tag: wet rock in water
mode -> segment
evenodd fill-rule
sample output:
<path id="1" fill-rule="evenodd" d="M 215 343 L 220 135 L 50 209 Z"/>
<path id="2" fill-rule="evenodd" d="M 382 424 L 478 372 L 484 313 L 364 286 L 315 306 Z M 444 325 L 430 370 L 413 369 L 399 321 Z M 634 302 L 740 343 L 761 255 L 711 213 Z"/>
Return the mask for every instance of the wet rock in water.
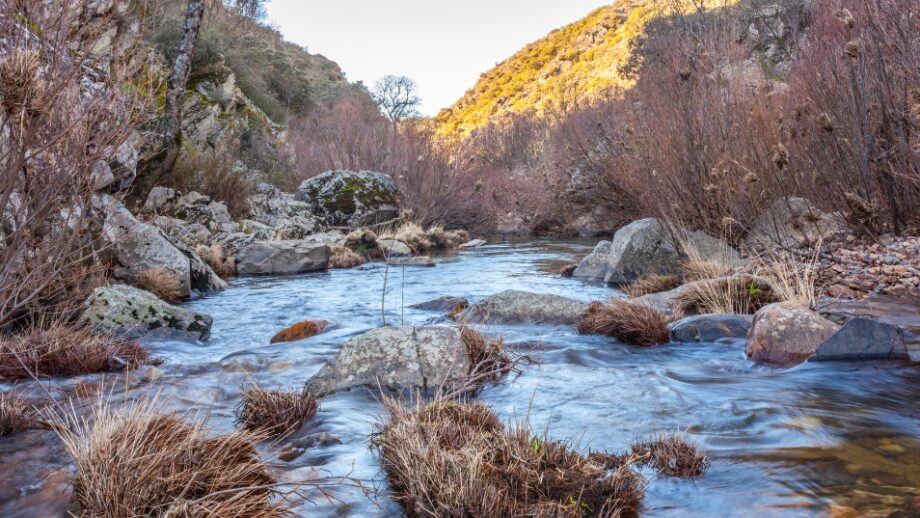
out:
<path id="1" fill-rule="evenodd" d="M 562 266 L 559 270 L 559 275 L 563 277 L 570 278 L 574 277 L 574 273 L 578 266 L 578 265 L 574 263 L 569 263 L 571 264 L 566 264 Z"/>
<path id="2" fill-rule="evenodd" d="M 188 258 L 190 270 L 190 281 L 192 289 L 204 293 L 223 290 L 227 287 L 227 283 L 188 245 L 176 238 L 167 237 L 174 247 L 184 254 Z"/>
<path id="3" fill-rule="evenodd" d="M 671 340 L 675 342 L 713 342 L 723 339 L 738 339 L 746 337 L 751 327 L 753 318 L 751 315 L 709 314 L 686 317 L 670 325 Z"/>
<path id="4" fill-rule="evenodd" d="M 592 252 L 581 261 L 573 273 L 573 276 L 579 278 L 590 278 L 603 279 L 607 271 L 607 261 L 610 253 L 611 241 L 600 241 L 595 247 Z"/>
<path id="5" fill-rule="evenodd" d="M 474 239 L 460 245 L 459 244 L 459 248 L 463 249 L 476 248 L 486 245 L 488 243 L 484 240 L 480 239 Z"/>
<path id="6" fill-rule="evenodd" d="M 754 315 L 752 327 L 749 333 L 746 348 L 747 357 L 754 361 L 780 366 L 790 366 L 803 362 L 813 355 L 821 345 L 838 330 L 839 326 L 812 311 L 790 302 L 783 302 L 769 305 L 761 309 Z"/>
<path id="7" fill-rule="evenodd" d="M 388 257 L 392 258 L 399 257 L 411 256 L 412 252 L 409 246 L 404 242 L 393 239 L 379 239 L 378 243 Z"/>
<path id="8" fill-rule="evenodd" d="M 307 450 L 318 447 L 326 447 L 334 445 L 342 444 L 341 439 L 326 432 L 319 432 L 296 439 L 287 444 L 278 454 L 278 458 L 283 461 L 288 462 L 295 460 L 304 454 Z"/>
<path id="9" fill-rule="evenodd" d="M 542 294 L 516 290 L 507 290 L 486 298 L 472 305 L 458 316 L 458 320 L 473 323 L 500 324 L 546 324 L 573 325 L 577 323 L 588 308 L 588 303 L 561 296 Z"/>
<path id="10" fill-rule="evenodd" d="M 623 284 L 632 282 L 647 274 L 676 275 L 680 273 L 681 259 L 677 248 L 669 237 L 663 224 L 654 217 L 633 222 L 617 231 L 610 246 L 606 263 L 605 282 L 612 284 Z"/>
<path id="11" fill-rule="evenodd" d="M 306 339 L 315 336 L 324 332 L 331 323 L 325 320 L 306 320 L 293 325 L 279 332 L 272 337 L 270 343 L 291 342 Z"/>
<path id="12" fill-rule="evenodd" d="M 329 225 L 355 228 L 385 222 L 398 217 L 399 211 L 396 186 L 391 177 L 380 172 L 337 170 L 327 172 L 303 182 L 298 188 L 297 199 L 307 204 L 312 213 Z"/>
<path id="13" fill-rule="evenodd" d="M 237 270 L 239 275 L 282 274 L 291 274 L 322 270 L 327 268 L 330 255 L 330 249 L 328 245 L 307 241 L 263 241 L 250 244 L 236 254 Z"/>
<path id="14" fill-rule="evenodd" d="M 819 241 L 828 241 L 838 235 L 847 231 L 847 227 L 840 215 L 825 213 L 819 210 L 804 198 L 790 197 L 776 200 L 770 207 L 755 220 L 748 234 L 747 243 L 758 248 L 762 246 L 792 248 L 815 243 Z"/>
<path id="15" fill-rule="evenodd" d="M 87 303 L 87 308 L 80 318 L 100 333 L 113 333 L 138 338 L 148 334 L 164 328 L 187 334 L 199 340 L 206 340 L 209 336 L 213 320 L 211 316 L 170 305 L 149 292 L 124 285 L 97 288 Z"/>
<path id="16" fill-rule="evenodd" d="M 415 256 L 413 257 L 392 257 L 387 259 L 387 264 L 394 266 L 415 266 L 432 267 L 436 265 L 430 256 Z"/>
<path id="17" fill-rule="evenodd" d="M 384 388 L 418 388 L 425 389 L 439 387 L 452 375 L 465 374 L 469 368 L 469 359 L 458 330 L 451 327 L 406 327 L 379 328 L 351 339 L 344 344 L 339 352 L 307 384 L 308 389 L 317 394 L 324 394 L 343 389 L 362 386 L 377 387 L 378 381 Z"/>
<path id="18" fill-rule="evenodd" d="M 895 359 L 910 360 L 905 343 L 904 330 L 892 325 L 865 318 L 856 318 L 851 320 L 822 344 L 811 359 L 813 361 L 878 360 Z"/>
<path id="19" fill-rule="evenodd" d="M 467 298 L 448 296 L 443 296 L 436 299 L 417 304 L 411 305 L 408 307 L 415 309 L 430 311 L 445 312 L 450 312 L 455 310 L 459 307 L 462 309 L 469 307 L 469 302 Z"/>

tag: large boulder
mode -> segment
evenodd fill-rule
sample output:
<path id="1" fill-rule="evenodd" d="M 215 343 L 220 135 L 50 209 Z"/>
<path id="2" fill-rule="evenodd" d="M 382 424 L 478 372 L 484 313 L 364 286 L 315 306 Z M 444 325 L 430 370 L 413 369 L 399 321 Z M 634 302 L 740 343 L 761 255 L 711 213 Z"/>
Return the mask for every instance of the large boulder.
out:
<path id="1" fill-rule="evenodd" d="M 398 216 L 399 210 L 396 185 L 390 176 L 380 173 L 365 171 L 336 170 L 327 172 L 303 182 L 298 188 L 297 199 L 308 204 L 312 213 L 324 220 L 329 225 L 337 226 L 360 227 L 392 220 Z"/>
<path id="2" fill-rule="evenodd" d="M 168 237 L 173 246 L 188 258 L 190 273 L 189 278 L 192 289 L 202 293 L 224 290 L 228 284 L 188 245 L 176 238 Z"/>
<path id="3" fill-rule="evenodd" d="M 904 330 L 896 326 L 871 319 L 858 317 L 851 320 L 822 344 L 818 348 L 811 360 L 816 361 L 877 360 L 897 359 L 904 360 L 911 360 L 910 356 L 906 347 Z"/>
<path id="4" fill-rule="evenodd" d="M 822 212 L 816 208 L 806 199 L 795 197 L 786 197 L 776 201 L 754 221 L 748 233 L 747 244 L 754 247 L 776 247 L 791 248 L 812 245 L 820 241 L 827 241 L 848 229 L 839 215 Z"/>
<path id="5" fill-rule="evenodd" d="M 346 342 L 338 353 L 307 384 L 308 388 L 318 394 L 324 394 L 343 389 L 362 386 L 376 387 L 378 383 L 386 388 L 415 388 L 426 389 L 439 387 L 451 376 L 466 374 L 470 366 L 470 361 L 458 329 L 446 327 L 383 327 L 353 338 Z"/>
<path id="6" fill-rule="evenodd" d="M 486 298 L 474 304 L 462 312 L 457 319 L 461 321 L 475 323 L 498 324 L 546 324 L 573 325 L 581 319 L 588 307 L 587 303 L 561 296 L 534 293 L 515 290 L 507 290 Z"/>
<path id="7" fill-rule="evenodd" d="M 181 334 L 186 334 L 198 340 L 204 340 L 208 338 L 213 320 L 209 315 L 198 313 L 168 304 L 149 292 L 124 285 L 97 288 L 87 303 L 87 308 L 80 319 L 101 333 L 112 333 L 134 337 L 141 337 L 150 333 L 165 330 Z"/>
<path id="8" fill-rule="evenodd" d="M 617 231 L 610 246 L 606 264 L 605 282 L 612 284 L 624 284 L 632 282 L 647 274 L 676 275 L 680 273 L 681 259 L 678 248 L 668 234 L 666 227 L 654 217 L 633 222 Z"/>
<path id="9" fill-rule="evenodd" d="M 792 302 L 783 302 L 768 305 L 758 311 L 754 316 L 752 327 L 748 335 L 746 350 L 747 357 L 757 362 L 781 366 L 790 366 L 803 362 L 813 355 L 821 345 L 839 329 L 838 325 L 812 311 Z"/>
<path id="10" fill-rule="evenodd" d="M 741 339 L 746 337 L 752 324 L 753 317 L 749 315 L 717 314 L 707 314 L 687 317 L 673 323 L 669 326 L 672 342 L 714 342 L 725 339 Z"/>
<path id="11" fill-rule="evenodd" d="M 327 269 L 330 253 L 330 246 L 310 241 L 262 241 L 250 244 L 236 254 L 237 270 L 239 275 L 282 274 L 291 274 L 322 270 Z"/>
<path id="12" fill-rule="evenodd" d="M 611 241 L 600 241 L 595 247 L 591 253 L 582 260 L 574 271 L 573 277 L 582 278 L 593 278 L 604 279 L 607 271 L 607 261 L 610 253 Z"/>

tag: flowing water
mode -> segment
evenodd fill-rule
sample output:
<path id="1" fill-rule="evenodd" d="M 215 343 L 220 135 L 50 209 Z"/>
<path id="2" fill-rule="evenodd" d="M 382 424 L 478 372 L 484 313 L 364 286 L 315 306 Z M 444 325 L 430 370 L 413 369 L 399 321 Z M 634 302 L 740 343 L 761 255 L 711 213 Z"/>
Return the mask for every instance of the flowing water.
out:
<path id="1" fill-rule="evenodd" d="M 920 367 L 901 363 L 807 363 L 788 370 L 757 366 L 745 360 L 743 341 L 714 344 L 675 344 L 645 349 L 629 347 L 608 338 L 579 336 L 568 326 L 486 326 L 486 334 L 503 336 L 510 347 L 534 351 L 541 363 L 524 367 L 521 374 L 484 389 L 479 396 L 507 420 L 527 417 L 535 432 L 574 442 L 582 450 L 625 450 L 632 441 L 659 432 L 680 430 L 705 447 L 712 462 L 706 475 L 693 480 L 660 478 L 645 469 L 649 484 L 643 516 L 918 516 L 920 504 Z M 155 390 L 167 405 L 207 413 L 215 431 L 230 430 L 242 389 L 251 382 L 268 388 L 296 387 L 320 369 L 346 339 L 380 325 L 385 314 L 387 323 L 452 325 L 443 316 L 407 307 L 447 294 L 475 300 L 508 288 L 555 294 L 591 301 L 618 294 L 612 288 L 553 275 L 554 266 L 589 252 L 588 243 L 529 242 L 500 244 L 439 259 L 436 268 L 384 269 L 380 264 L 292 277 L 238 279 L 228 290 L 187 304 L 189 308 L 214 315 L 212 338 L 204 344 L 163 341 L 150 344 L 156 354 L 167 359 L 164 365 L 107 380 L 122 388 L 111 398 L 135 397 Z M 368 439 L 382 410 L 371 393 L 363 388 L 322 399 L 319 413 L 298 435 L 326 432 L 341 439 L 342 444 L 314 448 L 290 462 L 272 461 L 284 478 L 345 475 L 363 482 L 366 491 L 345 487 L 331 502 L 308 490 L 309 501 L 294 498 L 295 511 L 302 516 L 399 516 L 400 508 L 385 496 L 386 484 Z M 61 516 L 68 503 L 66 458 L 51 431 L 32 431 L 0 439 L 0 517 Z M 280 329 L 304 319 L 328 319 L 335 325 L 330 332 L 304 341 L 269 346 L 269 338 Z M 68 395 L 100 389 L 99 375 L 48 383 L 52 389 Z M 22 388 L 37 394 L 37 388 L 25 383 Z M 264 448 L 267 457 L 280 447 Z"/>

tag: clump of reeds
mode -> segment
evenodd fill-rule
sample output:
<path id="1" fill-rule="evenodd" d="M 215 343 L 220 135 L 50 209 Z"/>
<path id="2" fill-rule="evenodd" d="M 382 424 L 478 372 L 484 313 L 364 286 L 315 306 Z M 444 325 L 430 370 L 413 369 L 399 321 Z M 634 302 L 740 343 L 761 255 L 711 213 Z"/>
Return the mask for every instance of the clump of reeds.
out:
<path id="1" fill-rule="evenodd" d="M 759 269 L 761 274 L 768 280 L 775 298 L 779 302 L 793 302 L 805 308 L 814 308 L 816 304 L 816 285 L 818 274 L 818 256 L 817 251 L 814 256 L 805 261 L 798 261 L 786 254 L 764 261 L 764 265 Z"/>
<path id="2" fill-rule="evenodd" d="M 387 239 L 394 239 L 405 243 L 416 254 L 438 249 L 450 249 L 455 248 L 469 240 L 469 234 L 462 230 L 447 230 L 439 226 L 432 227 L 426 230 L 416 222 L 405 222 L 395 229 L 385 232 L 383 237 Z"/>
<path id="3" fill-rule="evenodd" d="M 234 257 L 228 255 L 222 245 L 216 243 L 209 246 L 202 245 L 196 248 L 196 252 L 209 266 L 218 276 L 225 280 L 233 277 L 237 275 L 236 263 Z"/>
<path id="4" fill-rule="evenodd" d="M 384 398 L 389 417 L 378 425 L 375 443 L 381 452 L 381 460 L 395 498 L 405 507 L 407 516 L 575 516 L 627 518 L 637 516 L 645 491 L 645 482 L 626 461 L 614 456 L 601 458 L 581 455 L 563 443 L 531 435 L 524 423 L 506 428 L 488 406 L 478 402 L 462 404 L 446 401 L 412 409 L 391 398 Z"/>
<path id="5" fill-rule="evenodd" d="M 179 302 L 181 299 L 181 289 L 179 280 L 176 275 L 162 267 L 154 267 L 141 272 L 137 277 L 135 285 L 139 288 L 148 291 L 152 293 L 162 300 L 172 304 Z"/>
<path id="6" fill-rule="evenodd" d="M 624 288 L 624 291 L 629 297 L 634 298 L 649 294 L 662 292 L 671 290 L 680 286 L 681 281 L 677 276 L 667 275 L 649 274 L 635 281 Z"/>
<path id="7" fill-rule="evenodd" d="M 300 391 L 291 391 L 269 390 L 256 387 L 246 391 L 236 411 L 236 418 L 239 425 L 250 432 L 257 432 L 273 438 L 283 438 L 294 432 L 305 422 L 312 418 L 318 412 L 318 404 L 314 395 L 305 388 Z"/>
<path id="8" fill-rule="evenodd" d="M 7 435 L 27 430 L 35 424 L 37 415 L 34 407 L 21 397 L 11 392 L 0 394 L 0 436 Z"/>
<path id="9" fill-rule="evenodd" d="M 164 411 L 154 402 L 147 400 L 116 409 L 104 404 L 97 405 L 92 419 L 74 414 L 51 416 L 51 424 L 60 436 L 76 467 L 72 490 L 79 516 L 160 516 L 164 517 L 231 516 L 242 518 L 270 518 L 289 516 L 284 510 L 272 501 L 277 487 L 269 465 L 260 459 L 254 444 L 263 437 L 247 432 L 234 432 L 216 437 L 209 434 L 202 419 L 188 420 L 177 413 Z"/>
<path id="10" fill-rule="evenodd" d="M 646 462 L 660 473 L 670 476 L 681 477 L 694 477 L 702 475 L 708 466 L 708 458 L 698 446 L 691 443 L 683 436 L 679 434 L 662 434 L 647 441 L 634 443 L 631 448 L 634 455 L 645 458 Z"/>
<path id="11" fill-rule="evenodd" d="M 740 274 L 727 277 L 698 281 L 686 285 L 686 290 L 677 298 L 677 305 L 681 311 L 687 314 L 711 314 L 715 313 L 740 314 L 752 314 L 764 306 L 778 301 L 777 297 L 770 282 L 763 278 Z"/>
<path id="12" fill-rule="evenodd" d="M 151 360 L 150 355 L 137 341 L 110 336 L 96 336 L 87 328 L 57 324 L 45 329 L 28 330 L 11 336 L 0 335 L 0 381 L 20 380 L 32 377 L 65 376 L 120 370 L 132 369 Z"/>
<path id="13" fill-rule="evenodd" d="M 339 246 L 337 245 L 332 247 L 329 262 L 329 268 L 338 269 L 343 269 L 354 268 L 362 265 L 365 263 L 365 259 L 352 249 L 345 246 Z"/>
<path id="14" fill-rule="evenodd" d="M 596 302 L 592 303 L 581 320 L 577 325 L 578 332 L 582 334 L 600 334 L 614 337 L 623 343 L 639 346 L 651 346 L 666 343 L 670 340 L 670 333 L 668 327 L 669 319 L 665 314 L 648 305 L 621 299 L 613 299 L 607 304 Z"/>

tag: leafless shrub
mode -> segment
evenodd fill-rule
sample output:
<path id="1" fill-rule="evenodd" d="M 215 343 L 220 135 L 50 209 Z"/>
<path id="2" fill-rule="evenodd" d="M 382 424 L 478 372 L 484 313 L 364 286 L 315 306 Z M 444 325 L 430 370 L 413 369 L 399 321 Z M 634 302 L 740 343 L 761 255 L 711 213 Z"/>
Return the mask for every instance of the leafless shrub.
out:
<path id="1" fill-rule="evenodd" d="M 237 422 L 247 431 L 261 433 L 274 438 L 283 438 L 294 432 L 305 422 L 312 418 L 318 410 L 318 406 L 315 396 L 305 389 L 299 392 L 288 392 L 276 390 L 268 390 L 256 387 L 246 391 L 236 411 Z"/>
<path id="2" fill-rule="evenodd" d="M 152 293 L 162 300 L 172 304 L 178 303 L 181 299 L 181 289 L 179 281 L 176 275 L 162 267 L 156 267 L 142 271 L 137 277 L 135 285 L 139 288 L 148 291 Z"/>
<path id="3" fill-rule="evenodd" d="M 624 288 L 625 293 L 631 298 L 639 297 L 648 294 L 657 293 L 671 290 L 680 286 L 681 282 L 678 277 L 670 275 L 649 274 L 630 284 Z"/>
<path id="4" fill-rule="evenodd" d="M 708 459 L 699 447 L 689 442 L 682 434 L 662 434 L 647 441 L 634 443 L 631 448 L 634 455 L 645 458 L 647 463 L 665 475 L 679 477 L 694 477 L 702 475 L 708 466 Z"/>
<path id="5" fill-rule="evenodd" d="M 0 336 L 0 381 L 9 381 L 27 379 L 32 377 L 65 376 L 135 368 L 140 365 L 151 360 L 149 353 L 136 341 L 106 336 L 96 336 L 89 329 L 57 324 L 47 328 L 24 331 L 12 336 Z"/>
<path id="6" fill-rule="evenodd" d="M 593 302 L 577 326 L 578 332 L 584 334 L 601 334 L 614 337 L 618 340 L 627 344 L 646 347 L 666 343 L 670 340 L 670 333 L 668 329 L 668 317 L 659 311 L 645 304 L 619 299 L 612 299 L 608 305 Z"/>
<path id="7" fill-rule="evenodd" d="M 22 398 L 12 392 L 0 393 L 0 436 L 7 435 L 27 430 L 35 424 L 36 418 L 36 412 L 32 405 L 27 402 Z"/>
<path id="8" fill-rule="evenodd" d="M 255 181 L 249 177 L 247 172 L 236 167 L 235 161 L 232 157 L 222 156 L 212 152 L 188 151 L 181 155 L 169 175 L 161 180 L 159 185 L 170 187 L 182 192 L 195 191 L 225 203 L 230 214 L 235 217 L 245 216 L 250 211 L 249 197 L 255 190 Z"/>

